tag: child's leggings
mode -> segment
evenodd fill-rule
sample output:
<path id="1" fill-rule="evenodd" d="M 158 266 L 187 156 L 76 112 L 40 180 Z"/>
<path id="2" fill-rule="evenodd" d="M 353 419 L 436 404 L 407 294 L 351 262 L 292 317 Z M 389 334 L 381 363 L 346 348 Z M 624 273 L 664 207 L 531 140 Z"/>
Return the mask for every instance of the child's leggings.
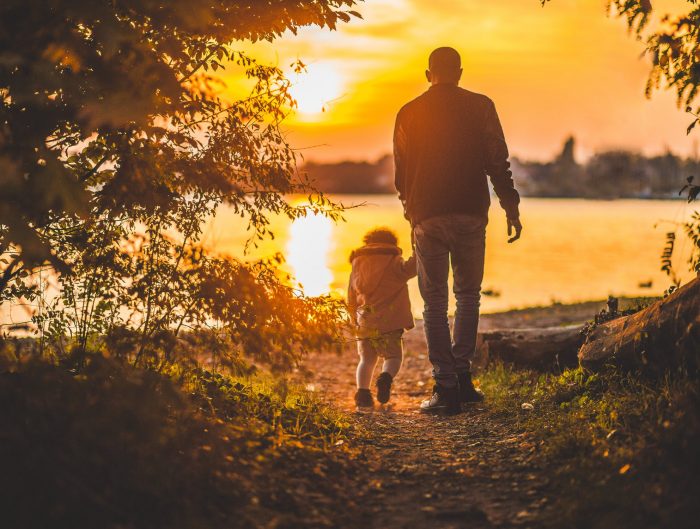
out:
<path id="1" fill-rule="evenodd" d="M 360 389 L 369 389 L 376 364 L 379 356 L 383 356 L 384 360 L 382 367 L 382 372 L 387 372 L 394 378 L 398 372 L 401 366 L 403 353 L 402 346 L 402 341 L 403 329 L 383 334 L 377 337 L 362 339 L 358 341 L 358 352 L 360 359 L 357 368 L 356 375 L 357 387 Z"/>

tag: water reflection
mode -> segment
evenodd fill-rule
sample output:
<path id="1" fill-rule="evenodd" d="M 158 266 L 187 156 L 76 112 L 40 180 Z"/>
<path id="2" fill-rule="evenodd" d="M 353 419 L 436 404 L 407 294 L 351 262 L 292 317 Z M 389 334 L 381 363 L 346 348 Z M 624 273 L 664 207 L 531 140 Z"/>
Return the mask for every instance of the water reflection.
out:
<path id="1" fill-rule="evenodd" d="M 321 215 L 310 215 L 296 219 L 290 227 L 289 238 L 286 250 L 286 258 L 296 280 L 303 288 L 304 293 L 309 296 L 316 296 L 329 293 L 333 276 L 329 263 L 329 255 L 331 250 L 333 225 L 331 220 Z"/>

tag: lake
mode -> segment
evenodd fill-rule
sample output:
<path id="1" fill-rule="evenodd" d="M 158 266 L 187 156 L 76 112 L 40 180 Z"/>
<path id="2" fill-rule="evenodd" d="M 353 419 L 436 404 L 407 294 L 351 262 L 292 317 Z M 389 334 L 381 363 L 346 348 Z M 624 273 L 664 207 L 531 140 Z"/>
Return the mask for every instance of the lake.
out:
<path id="1" fill-rule="evenodd" d="M 677 223 L 688 219 L 694 208 L 683 201 L 643 200 L 595 200 L 523 198 L 521 206 L 521 217 L 524 227 L 522 239 L 513 244 L 507 244 L 505 215 L 497 204 L 492 205 L 487 233 L 486 267 L 483 288 L 492 294 L 482 297 L 482 312 L 491 312 L 561 302 L 572 302 L 604 298 L 610 295 L 660 295 L 671 283 L 660 269 L 659 257 L 665 244 L 665 232 L 676 231 L 678 239 L 674 262 L 685 281 L 691 277 L 687 264 L 690 245 Z M 350 271 L 348 257 L 352 249 L 360 246 L 363 234 L 374 226 L 388 226 L 397 232 L 406 258 L 410 253 L 410 227 L 404 219 L 398 198 L 390 195 L 341 195 L 332 198 L 345 204 L 358 206 L 345 212 L 345 221 L 335 224 L 324 217 L 310 216 L 293 222 L 276 216 L 271 224 L 276 239 L 266 239 L 245 256 L 242 250 L 249 235 L 245 230 L 245 223 L 230 210 L 222 208 L 206 230 L 206 244 L 220 252 L 251 259 L 263 258 L 280 252 L 287 258 L 284 268 L 302 284 L 306 293 L 312 295 L 334 292 L 344 296 Z M 422 303 L 415 278 L 409 285 L 414 314 L 421 315 Z"/>

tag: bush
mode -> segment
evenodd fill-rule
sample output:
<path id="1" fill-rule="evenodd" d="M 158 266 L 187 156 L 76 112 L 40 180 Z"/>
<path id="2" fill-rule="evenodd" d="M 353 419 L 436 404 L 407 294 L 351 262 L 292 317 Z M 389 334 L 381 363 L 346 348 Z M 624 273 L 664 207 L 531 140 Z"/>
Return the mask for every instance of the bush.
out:
<path id="1" fill-rule="evenodd" d="M 270 380 L 233 379 L 209 372 L 189 373 L 182 386 L 169 377 L 147 370 L 138 370 L 115 361 L 95 356 L 80 373 L 44 362 L 32 362 L 0 376 L 0 399 L 3 403 L 0 436 L 0 489 L 4 523 L 13 528 L 69 527 L 73 528 L 126 527 L 252 527 L 273 519 L 293 521 L 302 517 L 310 527 L 327 525 L 331 506 L 309 509 L 304 495 L 296 494 L 295 487 L 351 505 L 343 487 L 317 479 L 326 473 L 341 477 L 349 472 L 351 464 L 343 449 L 333 447 L 348 435 L 348 420 L 292 387 L 274 388 Z"/>

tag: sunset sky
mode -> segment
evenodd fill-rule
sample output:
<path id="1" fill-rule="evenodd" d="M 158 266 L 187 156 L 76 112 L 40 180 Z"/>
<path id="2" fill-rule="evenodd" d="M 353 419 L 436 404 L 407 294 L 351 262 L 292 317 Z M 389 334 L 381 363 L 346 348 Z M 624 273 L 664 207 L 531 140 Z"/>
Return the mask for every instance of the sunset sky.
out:
<path id="1" fill-rule="evenodd" d="M 369 0 L 356 6 L 364 18 L 340 26 L 338 31 L 310 28 L 270 43 L 253 44 L 250 49 L 257 58 L 285 69 L 297 58 L 309 64 L 308 73 L 294 78 L 300 110 L 286 123 L 290 141 L 308 159 L 327 161 L 343 159 L 374 159 L 390 151 L 394 116 L 401 105 L 427 89 L 424 73 L 429 52 L 437 46 L 450 45 L 461 51 L 463 63 L 462 87 L 489 95 L 496 103 L 512 154 L 525 159 L 548 159 L 560 150 L 564 138 L 572 133 L 579 142 L 578 156 L 584 157 L 599 149 L 616 147 L 635 148 L 650 154 L 670 150 L 686 154 L 694 152 L 696 136 L 684 134 L 690 117 L 677 108 L 672 92 L 656 93 L 650 101 L 643 96 L 649 60 L 640 56 L 644 46 L 628 33 L 624 21 L 606 16 L 604 0 L 554 0 L 543 9 L 537 0 L 460 1 L 450 0 Z M 678 12 L 689 5 L 683 0 L 653 1 L 656 17 L 665 12 Z"/>

